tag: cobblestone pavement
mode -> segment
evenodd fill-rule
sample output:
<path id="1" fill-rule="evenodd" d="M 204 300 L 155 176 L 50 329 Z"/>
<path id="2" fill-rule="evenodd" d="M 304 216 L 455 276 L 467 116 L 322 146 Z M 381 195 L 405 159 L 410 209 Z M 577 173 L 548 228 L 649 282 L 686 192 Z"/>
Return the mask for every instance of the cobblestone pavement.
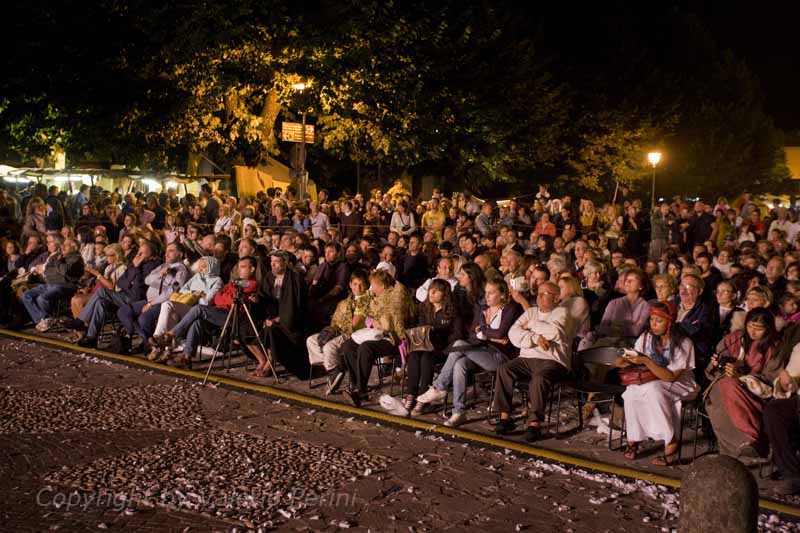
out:
<path id="1" fill-rule="evenodd" d="M 218 531 L 270 529 L 285 531 L 528 531 L 670 531 L 677 527 L 678 496 L 665 488 L 559 466 L 497 450 L 320 411 L 255 394 L 245 394 L 75 354 L 22 341 L 0 338 L 0 522 L 6 531 L 82 531 L 103 529 L 141 531 Z M 797 526 L 763 516 L 762 530 L 798 531 Z"/>

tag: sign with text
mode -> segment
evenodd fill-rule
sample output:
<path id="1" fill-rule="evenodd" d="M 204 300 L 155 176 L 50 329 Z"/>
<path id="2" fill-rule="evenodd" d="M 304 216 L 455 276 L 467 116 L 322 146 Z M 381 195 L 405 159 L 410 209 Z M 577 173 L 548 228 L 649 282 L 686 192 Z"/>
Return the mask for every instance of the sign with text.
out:
<path id="1" fill-rule="evenodd" d="M 282 122 L 282 141 L 302 143 L 303 142 L 302 131 L 302 123 Z M 305 125 L 305 144 L 313 144 L 315 133 L 313 125 Z"/>

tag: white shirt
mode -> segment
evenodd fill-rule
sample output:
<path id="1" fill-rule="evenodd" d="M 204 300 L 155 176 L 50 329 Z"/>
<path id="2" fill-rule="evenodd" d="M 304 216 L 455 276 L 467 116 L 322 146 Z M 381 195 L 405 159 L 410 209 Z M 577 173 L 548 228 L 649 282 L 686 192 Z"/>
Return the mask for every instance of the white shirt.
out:
<path id="1" fill-rule="evenodd" d="M 556 361 L 568 369 L 571 365 L 568 348 L 571 341 L 566 338 L 567 314 L 565 307 L 558 307 L 547 313 L 543 312 L 537 307 L 531 307 L 520 316 L 510 329 L 508 334 L 510 342 L 516 347 L 520 348 L 520 357 L 550 360 Z M 540 336 L 550 342 L 549 350 L 543 350 L 538 343 Z"/>
<path id="2" fill-rule="evenodd" d="M 426 302 L 428 294 L 428 290 L 433 280 L 438 278 L 428 278 L 417 290 L 415 295 L 417 300 L 420 302 Z M 452 290 L 454 290 L 458 282 L 456 278 L 453 277 L 446 280 L 450 285 Z"/>
<path id="3" fill-rule="evenodd" d="M 321 212 L 317 212 L 316 215 L 310 215 L 309 219 L 311 222 L 311 226 L 312 234 L 315 239 L 319 239 L 323 233 L 329 229 L 329 220 L 326 214 Z"/>

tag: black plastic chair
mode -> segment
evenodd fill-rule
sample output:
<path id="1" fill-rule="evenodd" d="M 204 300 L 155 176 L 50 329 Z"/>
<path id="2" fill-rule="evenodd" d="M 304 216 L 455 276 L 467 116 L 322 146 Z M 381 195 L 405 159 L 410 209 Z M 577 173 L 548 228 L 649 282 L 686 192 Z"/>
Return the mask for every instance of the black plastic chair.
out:
<path id="1" fill-rule="evenodd" d="M 566 389 L 573 391 L 576 395 L 579 425 L 579 430 L 584 430 L 583 409 L 589 396 L 592 395 L 592 402 L 596 404 L 612 404 L 609 423 L 609 431 L 608 448 L 613 451 L 612 440 L 615 414 L 613 407 L 614 397 L 625 392 L 625 386 L 591 382 L 586 380 L 585 364 L 596 364 L 611 365 L 619 356 L 618 347 L 606 347 L 590 348 L 582 351 L 574 350 L 572 357 L 572 378 L 557 384 L 551 392 L 548 410 L 548 426 L 551 426 L 551 419 L 553 403 L 556 403 L 555 435 L 558 436 L 560 424 L 560 412 L 562 392 Z M 620 447 L 621 447 L 624 434 L 624 414 L 621 422 Z"/>
<path id="2" fill-rule="evenodd" d="M 701 427 L 705 426 L 706 437 L 708 445 L 707 452 L 714 452 L 717 448 L 717 441 L 712 428 L 709 417 L 705 410 L 703 400 L 702 394 L 698 392 L 694 397 L 682 401 L 681 406 L 681 416 L 678 440 L 679 445 L 678 454 L 678 463 L 680 463 L 682 458 L 684 428 L 688 422 L 694 433 L 693 438 L 693 445 L 692 462 L 697 458 L 697 445 Z"/>

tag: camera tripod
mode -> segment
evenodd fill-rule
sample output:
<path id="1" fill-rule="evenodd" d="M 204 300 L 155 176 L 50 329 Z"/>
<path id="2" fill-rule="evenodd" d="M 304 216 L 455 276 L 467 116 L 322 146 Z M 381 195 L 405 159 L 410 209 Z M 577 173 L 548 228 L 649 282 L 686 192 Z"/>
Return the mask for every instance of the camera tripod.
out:
<path id="1" fill-rule="evenodd" d="M 236 285 L 236 291 L 232 305 L 226 319 L 203 381 L 204 386 L 207 381 L 217 355 L 221 353 L 220 350 L 227 337 L 226 362 L 226 368 L 230 369 L 230 361 L 232 353 L 232 347 L 234 340 L 239 338 L 239 315 L 240 309 L 242 309 L 256 337 L 258 345 L 266 358 L 276 382 L 280 382 L 274 367 L 274 362 L 271 353 L 265 348 L 252 317 L 247 306 L 242 297 L 243 287 Z"/>

